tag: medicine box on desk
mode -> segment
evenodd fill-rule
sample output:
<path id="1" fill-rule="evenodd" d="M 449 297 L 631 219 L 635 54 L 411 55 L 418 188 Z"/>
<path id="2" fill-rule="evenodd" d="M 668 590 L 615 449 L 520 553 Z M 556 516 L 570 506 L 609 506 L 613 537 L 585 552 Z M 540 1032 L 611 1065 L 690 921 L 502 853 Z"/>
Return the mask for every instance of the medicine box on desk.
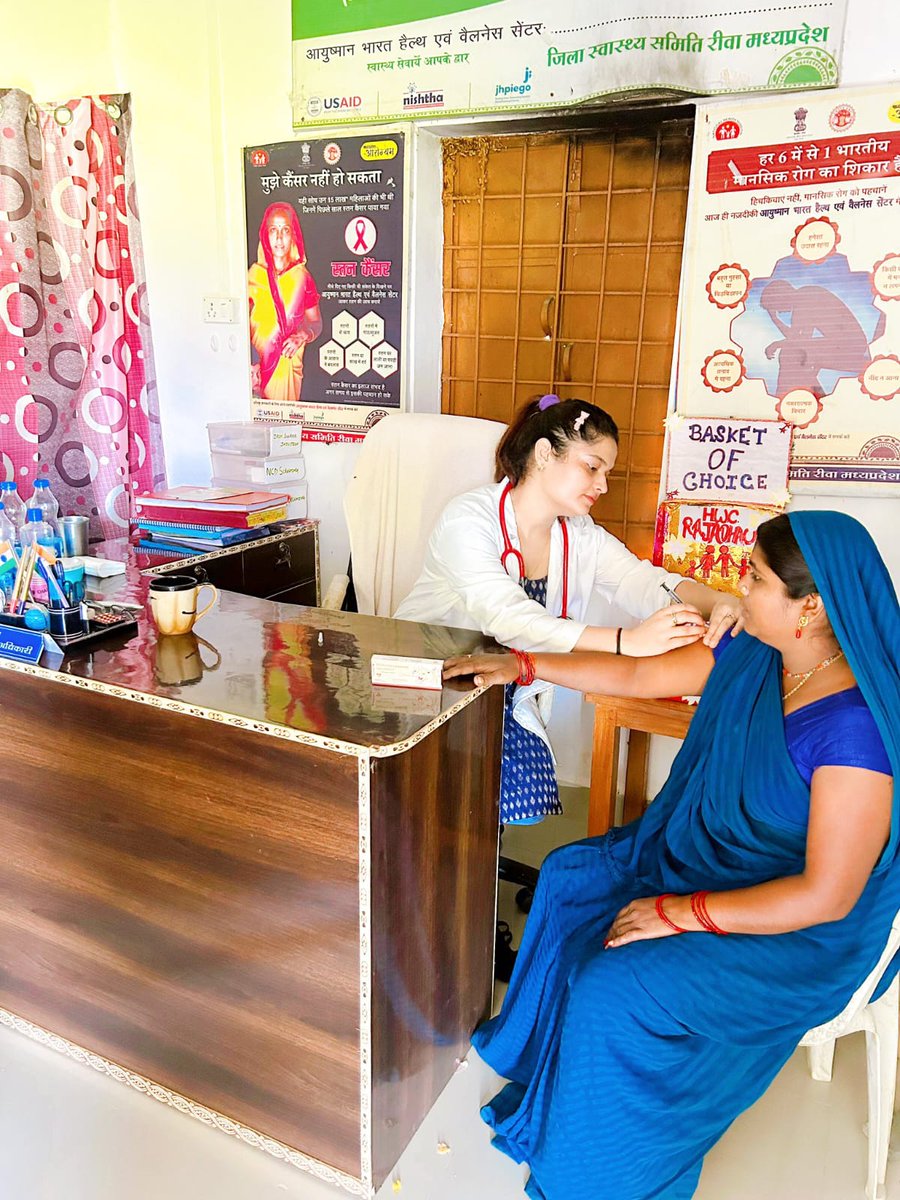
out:
<path id="1" fill-rule="evenodd" d="M 276 423 L 231 421 L 227 422 L 212 422 L 207 425 L 210 450 L 213 454 L 239 455 L 259 459 L 297 457 L 302 454 L 302 422 Z"/>

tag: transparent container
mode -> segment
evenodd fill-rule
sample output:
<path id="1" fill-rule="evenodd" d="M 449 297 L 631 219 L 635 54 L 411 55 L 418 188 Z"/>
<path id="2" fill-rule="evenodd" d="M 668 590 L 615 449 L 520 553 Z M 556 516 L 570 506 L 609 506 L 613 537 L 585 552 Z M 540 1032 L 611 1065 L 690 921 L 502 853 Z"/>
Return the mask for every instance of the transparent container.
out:
<path id="1" fill-rule="evenodd" d="M 241 455 L 257 458 L 282 457 L 295 457 L 300 455 L 302 450 L 302 423 L 224 422 L 214 422 L 207 425 L 210 449 L 215 454 Z"/>
<path id="2" fill-rule="evenodd" d="M 59 503 L 50 488 L 49 481 L 45 479 L 36 479 L 34 483 L 34 491 L 28 506 L 29 511 L 35 508 L 40 508 L 43 519 L 51 528 L 56 536 L 61 539 L 61 528 L 59 519 L 60 509 Z"/>
<path id="3" fill-rule="evenodd" d="M 234 482 L 253 485 L 264 490 L 274 490 L 276 484 L 301 482 L 305 479 L 306 465 L 302 454 L 289 457 L 255 457 L 242 454 L 231 454 L 211 450 L 212 472 L 214 476 L 225 477 Z"/>
<path id="4" fill-rule="evenodd" d="M 49 523 L 43 519 L 41 510 L 36 507 L 29 507 L 26 514 L 26 521 L 20 532 L 21 545 L 23 549 L 35 542 L 55 550 L 59 557 L 62 552 L 62 543 L 60 538 Z"/>
<path id="5" fill-rule="evenodd" d="M 15 545 L 17 538 L 17 532 L 14 524 L 5 511 L 5 504 L 0 500 L 0 549 L 7 542 L 11 548 Z"/>
<path id="6" fill-rule="evenodd" d="M 5 507 L 6 514 L 18 533 L 25 521 L 26 505 L 18 494 L 15 481 L 5 481 L 0 484 L 0 497 Z"/>

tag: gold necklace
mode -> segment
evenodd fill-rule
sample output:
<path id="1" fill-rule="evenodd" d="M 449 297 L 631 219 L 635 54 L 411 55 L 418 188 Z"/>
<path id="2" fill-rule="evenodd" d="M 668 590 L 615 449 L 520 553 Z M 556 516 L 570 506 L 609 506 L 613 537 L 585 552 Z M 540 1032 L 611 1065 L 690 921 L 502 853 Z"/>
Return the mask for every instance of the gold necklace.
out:
<path id="1" fill-rule="evenodd" d="M 783 694 L 783 701 L 785 701 L 795 694 L 815 673 L 829 666 L 844 656 L 844 652 L 840 650 L 836 653 L 826 658 L 807 672 L 803 673 L 793 673 L 785 672 L 785 676 L 792 677 L 802 675 L 799 682 L 788 691 Z"/>

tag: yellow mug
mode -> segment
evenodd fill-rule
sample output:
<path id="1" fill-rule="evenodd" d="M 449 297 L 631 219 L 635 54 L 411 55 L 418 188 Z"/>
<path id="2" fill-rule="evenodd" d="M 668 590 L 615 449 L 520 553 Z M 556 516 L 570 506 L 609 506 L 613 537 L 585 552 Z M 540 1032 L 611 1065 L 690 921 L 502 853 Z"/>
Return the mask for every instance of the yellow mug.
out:
<path id="1" fill-rule="evenodd" d="M 217 599 L 217 589 L 210 583 L 199 584 L 195 577 L 189 575 L 163 574 L 153 578 L 148 586 L 152 616 L 160 632 L 165 635 L 182 634 L 189 632 L 197 620 L 208 612 Z M 198 611 L 198 596 L 202 587 L 209 587 L 213 594 L 212 598 L 202 610 Z"/>

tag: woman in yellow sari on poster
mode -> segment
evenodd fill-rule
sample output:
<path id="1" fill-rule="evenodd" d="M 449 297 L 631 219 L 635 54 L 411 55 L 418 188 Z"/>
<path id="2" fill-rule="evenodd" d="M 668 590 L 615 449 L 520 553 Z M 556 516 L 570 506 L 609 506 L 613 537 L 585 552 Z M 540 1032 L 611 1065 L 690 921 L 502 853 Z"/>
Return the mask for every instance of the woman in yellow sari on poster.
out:
<path id="1" fill-rule="evenodd" d="M 296 211 L 289 203 L 275 202 L 266 209 L 260 227 L 257 259 L 248 272 L 250 334 L 251 344 L 259 358 L 252 368 L 252 388 L 254 396 L 280 401 L 296 401 L 300 398 L 303 375 L 303 357 L 306 344 L 318 338 L 322 328 L 318 291 L 307 267 L 304 243 Z"/>

